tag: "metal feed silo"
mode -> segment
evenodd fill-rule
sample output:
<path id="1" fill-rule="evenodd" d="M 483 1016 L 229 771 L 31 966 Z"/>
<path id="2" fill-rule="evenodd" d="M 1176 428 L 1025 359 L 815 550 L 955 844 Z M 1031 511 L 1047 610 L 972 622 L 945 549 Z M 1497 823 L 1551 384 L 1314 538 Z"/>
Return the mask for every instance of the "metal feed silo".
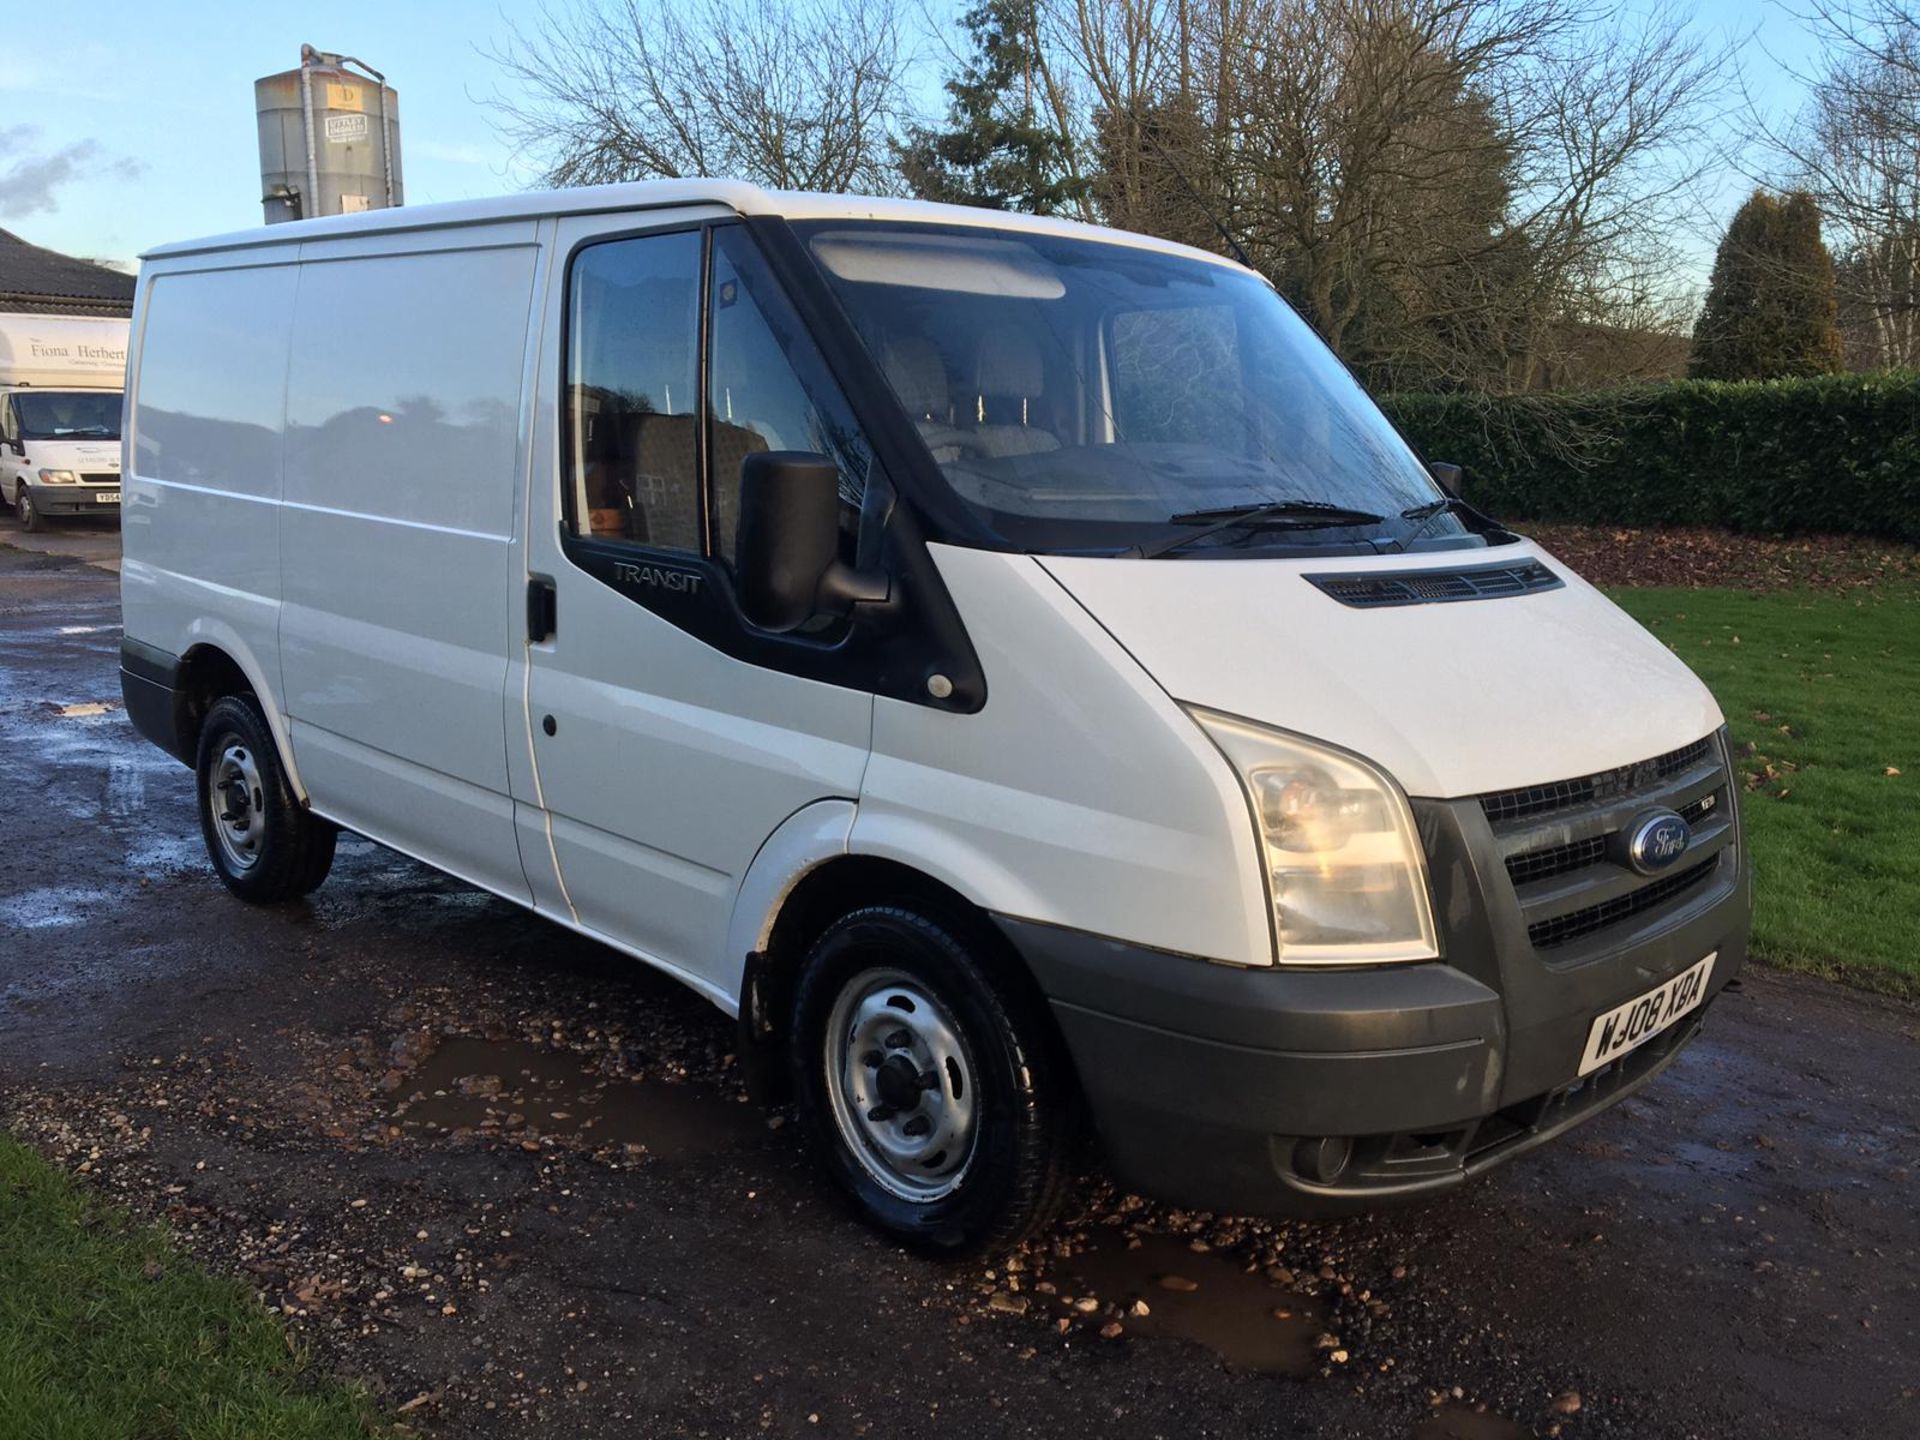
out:
<path id="1" fill-rule="evenodd" d="M 266 223 L 383 208 L 403 203 L 397 94 L 380 73 L 356 58 L 324 52 L 303 44 L 300 67 L 255 81 L 263 206 Z"/>

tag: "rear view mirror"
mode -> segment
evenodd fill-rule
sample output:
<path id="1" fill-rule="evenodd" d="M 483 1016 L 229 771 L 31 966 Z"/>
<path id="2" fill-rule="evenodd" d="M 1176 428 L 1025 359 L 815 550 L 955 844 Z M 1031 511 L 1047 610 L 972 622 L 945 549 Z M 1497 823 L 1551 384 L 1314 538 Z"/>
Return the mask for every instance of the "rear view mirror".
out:
<path id="1" fill-rule="evenodd" d="M 1463 477 L 1463 468 L 1457 464 L 1446 462 L 1430 462 L 1427 467 L 1436 484 L 1450 498 L 1461 499 L 1461 488 Z"/>
<path id="2" fill-rule="evenodd" d="M 737 594 L 741 608 L 752 625 L 778 633 L 792 631 L 819 614 L 846 615 L 855 603 L 884 601 L 888 594 L 887 577 L 854 570 L 839 559 L 840 505 L 838 468 L 830 458 L 811 452 L 785 451 L 754 454 L 742 461 L 740 507 L 735 549 Z"/>

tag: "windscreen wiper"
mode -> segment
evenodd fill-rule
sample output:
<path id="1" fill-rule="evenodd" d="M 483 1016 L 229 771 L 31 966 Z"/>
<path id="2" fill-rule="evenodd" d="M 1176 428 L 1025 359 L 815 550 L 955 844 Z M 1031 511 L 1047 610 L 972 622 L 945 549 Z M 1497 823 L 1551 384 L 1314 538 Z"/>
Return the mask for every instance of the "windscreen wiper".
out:
<path id="1" fill-rule="evenodd" d="M 1479 510 L 1457 496 L 1447 496 L 1437 500 L 1400 511 L 1400 519 L 1418 522 L 1412 531 L 1395 541 L 1395 552 L 1405 551 L 1430 528 L 1433 521 L 1446 514 L 1464 515 L 1491 529 L 1503 528 Z"/>
<path id="2" fill-rule="evenodd" d="M 1169 523 L 1200 527 L 1132 548 L 1124 553 L 1136 558 L 1156 558 L 1231 528 L 1261 528 L 1316 529 L 1381 523 L 1385 517 L 1375 513 L 1317 500 L 1286 500 L 1180 512 L 1169 517 Z"/>

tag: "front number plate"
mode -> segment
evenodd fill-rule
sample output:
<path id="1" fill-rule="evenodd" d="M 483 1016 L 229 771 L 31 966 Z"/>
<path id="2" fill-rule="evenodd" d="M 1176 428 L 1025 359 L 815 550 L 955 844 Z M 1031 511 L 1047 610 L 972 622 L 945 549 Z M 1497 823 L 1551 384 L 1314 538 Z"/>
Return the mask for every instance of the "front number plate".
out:
<path id="1" fill-rule="evenodd" d="M 95 492 L 94 497 L 96 503 L 111 503 L 116 504 L 120 503 L 121 498 L 119 490 L 112 490 Z"/>
<path id="2" fill-rule="evenodd" d="M 1711 970 L 1717 957 L 1717 951 L 1665 983 L 1597 1017 L 1592 1025 L 1577 1074 L 1584 1076 L 1641 1045 L 1701 1005 L 1706 997 Z"/>

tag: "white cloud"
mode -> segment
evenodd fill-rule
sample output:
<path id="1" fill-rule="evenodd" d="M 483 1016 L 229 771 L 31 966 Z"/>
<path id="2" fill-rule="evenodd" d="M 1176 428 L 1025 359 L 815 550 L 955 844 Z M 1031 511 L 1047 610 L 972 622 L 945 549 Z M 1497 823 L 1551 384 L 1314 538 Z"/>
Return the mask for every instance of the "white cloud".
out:
<path id="1" fill-rule="evenodd" d="M 97 140 L 82 139 L 47 151 L 37 151 L 40 133 L 36 126 L 22 125 L 0 129 L 0 165 L 0 218 L 16 218 L 58 210 L 57 191 L 76 180 L 101 175 L 128 180 L 137 177 L 144 167 L 134 160 L 104 156 Z"/>

